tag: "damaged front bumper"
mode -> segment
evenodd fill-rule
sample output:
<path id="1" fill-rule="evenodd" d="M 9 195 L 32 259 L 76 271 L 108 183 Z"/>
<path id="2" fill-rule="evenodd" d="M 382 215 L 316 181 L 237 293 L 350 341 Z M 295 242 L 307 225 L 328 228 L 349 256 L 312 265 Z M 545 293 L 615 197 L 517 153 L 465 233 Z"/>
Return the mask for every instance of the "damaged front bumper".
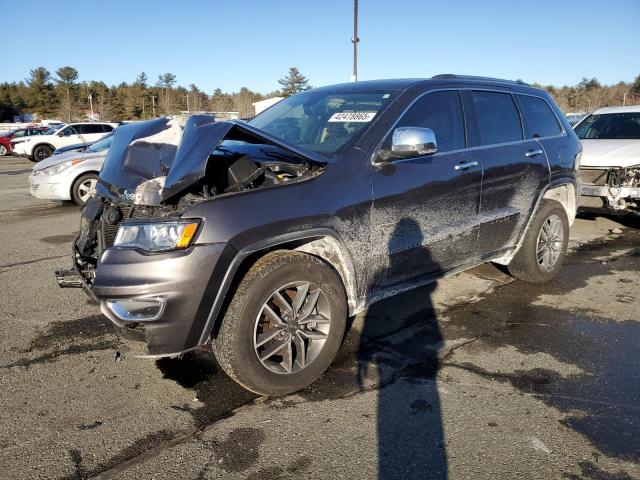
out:
<path id="1" fill-rule="evenodd" d="M 141 342 L 133 352 L 135 356 L 152 357 L 176 356 L 199 346 L 202 333 L 205 328 L 215 294 L 211 296 L 213 270 L 224 249 L 224 244 L 195 245 L 186 250 L 152 254 L 148 254 L 131 249 L 107 248 L 100 257 L 94 280 L 90 282 L 77 263 L 72 270 L 57 271 L 56 276 L 60 287 L 82 287 L 91 298 L 99 302 L 102 313 L 114 323 L 124 338 Z"/>
<path id="2" fill-rule="evenodd" d="M 615 210 L 624 210 L 630 208 L 636 208 L 640 207 L 640 168 L 583 168 L 580 172 L 583 183 L 581 194 L 584 197 L 598 197 L 604 200 L 606 206 Z"/>
<path id="3" fill-rule="evenodd" d="M 73 246 L 73 269 L 55 272 L 59 287 L 83 288 L 90 297 L 100 304 L 102 313 L 116 325 L 124 338 L 143 342 L 131 348 L 134 355 L 152 357 L 177 356 L 200 345 L 211 311 L 213 300 L 223 277 L 214 272 L 225 268 L 223 259 L 233 255 L 231 247 L 222 243 L 204 244 L 195 244 L 183 250 L 176 250 L 153 253 L 134 248 L 112 247 L 113 240 L 121 222 L 136 215 L 134 207 L 122 206 L 121 210 L 126 211 L 126 216 L 116 222 L 110 221 L 109 214 L 113 204 L 94 197 L 83 209 L 81 231 Z"/>
<path id="4" fill-rule="evenodd" d="M 102 255 L 91 290 L 100 302 L 102 313 L 120 329 L 125 337 L 144 341 L 143 350 L 137 355 L 154 357 L 175 356 L 197 347 L 205 327 L 213 297 L 206 294 L 217 262 L 225 246 L 221 244 L 191 246 L 188 250 L 153 254 L 147 254 L 131 249 L 107 248 Z"/>

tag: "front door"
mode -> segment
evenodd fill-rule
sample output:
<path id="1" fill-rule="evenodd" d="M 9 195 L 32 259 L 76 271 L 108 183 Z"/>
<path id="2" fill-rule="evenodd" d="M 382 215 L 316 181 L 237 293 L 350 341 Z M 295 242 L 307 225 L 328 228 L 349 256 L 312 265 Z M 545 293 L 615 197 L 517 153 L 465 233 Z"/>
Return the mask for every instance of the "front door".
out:
<path id="1" fill-rule="evenodd" d="M 480 201 L 482 165 L 474 156 L 474 152 L 466 149 L 465 123 L 460 93 L 454 89 L 428 93 L 419 98 L 400 119 L 394 128 L 408 126 L 432 128 L 436 136 L 439 151 L 434 155 L 403 159 L 373 166 L 372 253 L 371 283 L 374 291 L 406 286 L 468 262 L 478 257 L 478 213 Z"/>
<path id="2" fill-rule="evenodd" d="M 62 129 L 57 135 L 60 138 L 56 141 L 57 146 L 65 146 L 74 144 L 81 143 L 81 141 L 79 133 L 75 127 L 70 125 Z"/>

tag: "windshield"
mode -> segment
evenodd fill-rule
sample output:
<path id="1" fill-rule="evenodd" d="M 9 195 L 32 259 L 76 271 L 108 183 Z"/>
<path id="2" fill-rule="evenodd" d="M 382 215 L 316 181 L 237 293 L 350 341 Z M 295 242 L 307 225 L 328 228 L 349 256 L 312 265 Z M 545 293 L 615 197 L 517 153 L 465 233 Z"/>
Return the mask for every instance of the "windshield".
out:
<path id="1" fill-rule="evenodd" d="M 110 147 L 113 139 L 113 135 L 110 135 L 106 138 L 104 138 L 93 144 L 87 148 L 87 151 L 92 152 L 99 152 L 108 150 Z"/>
<path id="2" fill-rule="evenodd" d="M 356 93 L 352 92 L 339 93 L 317 92 L 311 91 L 295 95 L 281 101 L 251 120 L 249 124 L 295 145 L 331 157 L 341 148 L 356 141 L 377 114 L 390 102 L 392 94 L 382 91 Z"/>
<path id="3" fill-rule="evenodd" d="M 580 139 L 629 139 L 640 140 L 640 112 L 630 112 L 628 113 L 594 114 L 588 117 L 575 127 L 575 132 Z"/>
<path id="4" fill-rule="evenodd" d="M 44 135 L 51 135 L 55 133 L 59 130 L 65 125 L 63 124 L 59 125 L 53 126 L 44 132 Z"/>
<path id="5" fill-rule="evenodd" d="M 5 132 L 1 134 L 0 133 L 0 137 L 8 137 L 18 131 L 16 130 L 12 130 Z"/>

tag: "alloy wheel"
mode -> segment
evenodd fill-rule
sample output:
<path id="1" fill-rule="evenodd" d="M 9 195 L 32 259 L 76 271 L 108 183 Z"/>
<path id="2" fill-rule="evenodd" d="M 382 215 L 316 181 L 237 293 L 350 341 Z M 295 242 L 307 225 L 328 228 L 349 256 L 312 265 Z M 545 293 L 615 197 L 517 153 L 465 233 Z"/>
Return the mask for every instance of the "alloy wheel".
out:
<path id="1" fill-rule="evenodd" d="M 0 156 L 3 156 L 7 154 L 7 150 L 5 146 L 4 145 L 0 145 Z"/>
<path id="2" fill-rule="evenodd" d="M 254 349 L 258 358 L 264 367 L 274 373 L 283 374 L 295 373 L 307 367 L 321 352 L 327 339 L 331 325 L 330 307 L 326 295 L 318 286 L 307 282 L 295 282 L 278 288 L 262 306 L 256 320 L 254 332 Z"/>
<path id="3" fill-rule="evenodd" d="M 557 263 L 561 253 L 564 241 L 564 227 L 562 221 L 558 215 L 554 214 L 545 220 L 538 235 L 537 244 L 537 260 L 540 267 L 545 271 L 551 271 Z"/>
<path id="4" fill-rule="evenodd" d="M 80 200 L 81 200 L 82 204 L 85 204 L 95 191 L 97 183 L 97 179 L 93 178 L 89 178 L 82 182 L 78 187 L 78 191 Z"/>

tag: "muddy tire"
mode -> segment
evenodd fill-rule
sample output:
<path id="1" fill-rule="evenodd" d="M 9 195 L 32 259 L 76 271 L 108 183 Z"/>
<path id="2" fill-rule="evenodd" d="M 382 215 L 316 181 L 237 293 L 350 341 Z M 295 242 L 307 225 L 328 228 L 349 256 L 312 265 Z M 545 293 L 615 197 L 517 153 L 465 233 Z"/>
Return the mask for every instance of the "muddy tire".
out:
<path id="1" fill-rule="evenodd" d="M 566 212 L 561 204 L 552 200 L 543 199 L 529 226 L 522 244 L 515 256 L 509 264 L 508 269 L 511 275 L 518 279 L 533 283 L 546 283 L 556 276 L 562 265 L 566 252 L 569 236 L 569 224 Z"/>
<path id="2" fill-rule="evenodd" d="M 303 253 L 281 250 L 266 254 L 252 266 L 239 284 L 227 309 L 216 337 L 212 341 L 213 352 L 222 369 L 236 382 L 255 393 L 274 396 L 287 394 L 303 388 L 315 381 L 331 364 L 340 346 L 345 329 L 347 310 L 346 296 L 341 280 L 334 270 L 318 258 Z"/>
<path id="3" fill-rule="evenodd" d="M 49 157 L 53 154 L 53 148 L 48 145 L 39 145 L 34 148 L 31 156 L 29 157 L 31 161 L 37 162 L 41 161 Z"/>

